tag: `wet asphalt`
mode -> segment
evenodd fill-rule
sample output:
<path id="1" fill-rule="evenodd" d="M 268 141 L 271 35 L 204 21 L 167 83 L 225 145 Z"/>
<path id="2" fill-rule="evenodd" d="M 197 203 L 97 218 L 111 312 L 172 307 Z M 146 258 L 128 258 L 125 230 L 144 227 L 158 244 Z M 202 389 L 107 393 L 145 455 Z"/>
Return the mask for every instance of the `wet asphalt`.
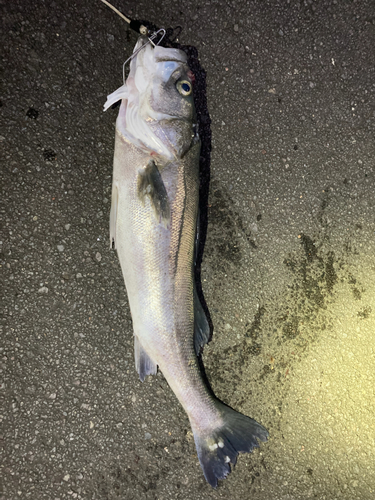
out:
<path id="1" fill-rule="evenodd" d="M 204 480 L 197 458 L 188 419 L 160 373 L 141 384 L 134 368 L 131 318 L 116 252 L 109 250 L 109 218 L 115 110 L 101 111 L 107 95 L 122 83 L 122 63 L 130 55 L 137 37 L 100 1 L 0 1 L 2 29 L 1 143 L 1 240 L 2 328 L 1 340 L 2 500 L 137 499 L 369 500 L 375 497 L 375 74 L 375 5 L 373 1 L 268 1 L 116 2 L 116 6 L 135 19 L 147 19 L 162 27 L 182 26 L 179 42 L 196 47 L 205 75 L 207 105 L 211 122 L 205 117 L 205 180 L 210 180 L 207 204 L 207 234 L 201 269 L 202 287 L 214 328 L 213 338 L 202 357 L 213 389 L 224 402 L 264 424 L 271 438 L 251 455 L 240 456 L 233 473 L 214 490 Z"/>

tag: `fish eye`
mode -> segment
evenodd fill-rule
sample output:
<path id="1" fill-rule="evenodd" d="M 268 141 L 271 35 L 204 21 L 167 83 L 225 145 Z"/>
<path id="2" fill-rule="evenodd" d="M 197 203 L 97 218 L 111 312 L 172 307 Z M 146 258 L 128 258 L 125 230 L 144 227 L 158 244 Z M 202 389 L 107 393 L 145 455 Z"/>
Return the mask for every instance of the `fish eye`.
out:
<path id="1" fill-rule="evenodd" d="M 177 89 L 180 94 L 184 96 L 187 96 L 191 94 L 192 92 L 192 86 L 190 82 L 186 80 L 182 80 L 177 82 Z"/>

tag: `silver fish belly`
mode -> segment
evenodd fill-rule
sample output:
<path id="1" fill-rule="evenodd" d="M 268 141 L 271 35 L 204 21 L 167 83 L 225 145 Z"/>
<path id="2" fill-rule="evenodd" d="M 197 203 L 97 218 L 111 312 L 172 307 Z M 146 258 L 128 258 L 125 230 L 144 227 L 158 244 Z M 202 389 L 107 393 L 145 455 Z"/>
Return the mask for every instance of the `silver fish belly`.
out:
<path id="1" fill-rule="evenodd" d="M 115 100 L 122 99 L 116 130 L 110 226 L 110 238 L 117 251 L 127 291 L 133 321 L 135 364 L 141 380 L 160 369 L 188 415 L 193 432 L 198 455 L 205 477 L 213 487 L 230 472 L 230 463 L 235 464 L 239 452 L 248 452 L 258 445 L 257 439 L 265 441 L 268 433 L 260 424 L 228 407 L 215 398 L 206 386 L 199 368 L 197 354 L 209 338 L 209 326 L 196 293 L 194 274 L 194 249 L 198 211 L 200 142 L 196 132 L 194 103 L 192 97 L 192 76 L 187 64 L 186 56 L 182 51 L 147 45 L 133 58 L 127 83 L 108 98 L 107 107 Z M 142 37 L 137 44 L 135 50 L 146 43 Z"/>

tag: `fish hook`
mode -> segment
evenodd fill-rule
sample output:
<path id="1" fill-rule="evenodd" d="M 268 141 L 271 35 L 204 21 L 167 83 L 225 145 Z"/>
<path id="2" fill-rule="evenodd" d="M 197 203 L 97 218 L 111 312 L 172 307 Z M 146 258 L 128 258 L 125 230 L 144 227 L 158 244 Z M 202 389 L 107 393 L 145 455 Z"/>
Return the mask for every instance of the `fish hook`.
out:
<path id="1" fill-rule="evenodd" d="M 148 41 L 145 43 L 134 52 L 132 54 L 123 64 L 123 82 L 125 85 L 125 68 L 126 64 L 134 58 L 144 47 L 150 43 L 155 47 L 156 46 L 160 44 L 166 33 L 166 29 L 162 28 L 153 33 L 152 35 L 148 37 Z M 161 38 L 157 41 L 156 45 L 153 40 L 161 33 L 162 33 Z"/>

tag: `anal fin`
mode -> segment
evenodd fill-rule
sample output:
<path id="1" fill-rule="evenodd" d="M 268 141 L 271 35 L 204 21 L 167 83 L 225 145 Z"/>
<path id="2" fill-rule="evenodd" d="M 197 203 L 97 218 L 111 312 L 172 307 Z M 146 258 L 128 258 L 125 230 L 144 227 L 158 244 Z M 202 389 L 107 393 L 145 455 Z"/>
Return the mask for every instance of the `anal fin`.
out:
<path id="1" fill-rule="evenodd" d="M 146 352 L 141 345 L 137 336 L 134 336 L 134 345 L 135 363 L 136 369 L 139 375 L 140 381 L 141 379 L 142 383 L 147 375 L 155 375 L 157 372 L 157 365 L 149 356 Z"/>

